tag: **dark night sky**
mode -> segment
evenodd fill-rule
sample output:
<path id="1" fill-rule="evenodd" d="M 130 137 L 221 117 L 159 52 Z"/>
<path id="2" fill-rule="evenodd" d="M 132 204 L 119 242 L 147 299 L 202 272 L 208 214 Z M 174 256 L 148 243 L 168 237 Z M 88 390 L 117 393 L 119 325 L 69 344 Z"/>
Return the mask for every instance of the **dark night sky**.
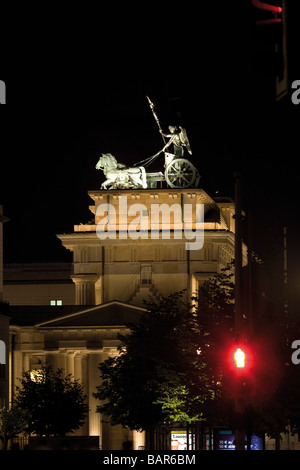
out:
<path id="1" fill-rule="evenodd" d="M 5 227 L 4 262 L 69 261 L 71 256 L 60 245 L 54 234 L 71 231 L 74 224 L 90 220 L 88 189 L 99 189 L 103 177 L 94 167 L 101 153 L 110 152 L 121 162 L 134 163 L 154 154 L 162 147 L 162 141 L 146 99 L 147 93 L 155 103 L 164 129 L 174 120 L 186 127 L 193 151 L 193 160 L 202 175 L 200 186 L 211 195 L 234 195 L 233 171 L 240 170 L 243 176 L 243 203 L 246 210 L 252 211 L 254 247 L 263 255 L 281 258 L 282 226 L 288 225 L 289 243 L 290 282 L 294 291 L 300 280 L 299 215 L 298 199 L 299 177 L 295 164 L 299 155 L 300 106 L 291 105 L 290 94 L 279 103 L 273 103 L 273 81 L 267 68 L 254 73 L 249 10 L 250 2 L 219 2 L 220 8 L 214 1 L 200 8 L 193 2 L 162 12 L 161 4 L 139 7 L 115 5 L 110 11 L 47 12 L 47 24 L 44 15 L 32 30 L 27 24 L 12 52 L 1 61 L 1 79 L 6 80 L 8 106 L 1 118 L 1 177 L 0 200 L 4 207 L 4 212 L 11 220 Z M 300 45 L 296 23 L 296 2 L 289 0 L 289 81 L 300 79 L 299 57 Z M 163 158 L 156 161 L 151 170 L 162 170 Z"/>

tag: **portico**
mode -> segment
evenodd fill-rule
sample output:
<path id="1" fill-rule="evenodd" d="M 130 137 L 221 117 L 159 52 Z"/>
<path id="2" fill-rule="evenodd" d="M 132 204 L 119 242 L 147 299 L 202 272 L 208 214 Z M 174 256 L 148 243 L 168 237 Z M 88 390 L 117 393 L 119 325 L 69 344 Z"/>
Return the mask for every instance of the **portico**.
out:
<path id="1" fill-rule="evenodd" d="M 34 375 L 43 364 L 51 365 L 54 369 L 60 368 L 64 370 L 66 375 L 70 374 L 83 384 L 89 408 L 89 413 L 85 423 L 75 434 L 81 436 L 99 436 L 100 447 L 104 449 L 120 449 L 128 432 L 119 427 L 113 429 L 109 424 L 102 422 L 103 418 L 96 410 L 98 403 L 93 394 L 100 382 L 99 364 L 111 356 L 118 354 L 118 333 L 126 334 L 129 330 L 125 326 L 127 322 L 135 322 L 146 309 L 133 306 L 117 301 L 112 301 L 105 304 L 81 309 L 74 312 L 28 326 L 22 325 L 22 320 L 14 315 L 14 308 L 12 312 L 11 341 L 10 345 L 12 384 L 16 385 L 23 372 L 29 370 Z M 137 446 L 143 446 L 143 436 L 139 433 L 132 433 L 131 437 Z M 13 389 L 11 398 L 13 401 Z"/>

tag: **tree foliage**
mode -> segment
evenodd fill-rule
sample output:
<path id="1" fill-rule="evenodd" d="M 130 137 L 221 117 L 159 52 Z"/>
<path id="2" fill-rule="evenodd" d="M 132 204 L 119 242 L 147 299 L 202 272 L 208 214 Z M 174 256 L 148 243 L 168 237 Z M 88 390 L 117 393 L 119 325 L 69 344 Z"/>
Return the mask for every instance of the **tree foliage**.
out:
<path id="1" fill-rule="evenodd" d="M 152 302 L 148 305 L 147 312 L 140 319 L 138 324 L 130 325 L 131 334 L 127 336 L 119 335 L 120 342 L 119 355 L 114 358 L 110 358 L 104 363 L 99 365 L 103 382 L 97 389 L 96 397 L 104 402 L 98 407 L 98 411 L 109 417 L 112 424 L 121 424 L 132 429 L 147 429 L 168 417 L 168 410 L 177 418 L 181 416 L 183 405 L 182 398 L 185 394 L 183 383 L 184 374 L 182 370 L 179 346 L 185 326 L 185 319 L 179 315 L 177 307 L 181 296 L 177 294 L 163 300 L 158 304 Z M 169 410 L 168 403 L 173 409 Z M 173 385 L 166 388 L 166 384 Z"/>
<path id="2" fill-rule="evenodd" d="M 151 301 L 146 304 L 147 310 L 138 323 L 130 326 L 130 335 L 119 335 L 120 342 L 119 355 L 99 365 L 102 380 L 94 396 L 100 400 L 98 410 L 112 423 L 138 430 L 147 430 L 162 422 L 189 424 L 201 420 L 212 426 L 221 425 L 234 425 L 234 382 L 226 360 L 226 354 L 234 341 L 234 264 L 230 263 L 226 268 L 201 284 L 197 295 L 189 306 L 183 303 L 181 293 L 174 294 L 157 302 Z M 299 376 L 295 382 L 295 367 L 291 363 L 291 349 L 283 332 L 286 328 L 281 313 L 269 311 L 256 317 L 253 335 L 249 338 L 254 357 L 253 393 L 247 397 L 246 422 L 248 429 L 255 433 L 265 432 L 273 436 L 285 430 L 289 422 L 295 430 L 299 429 Z"/>
<path id="3" fill-rule="evenodd" d="M 212 425 L 222 425 L 227 424 L 228 416 L 228 410 L 230 410 L 230 402 L 224 389 L 224 385 L 228 379 L 226 356 L 226 352 L 234 339 L 234 284 L 233 280 L 234 272 L 234 262 L 231 262 L 217 274 L 204 281 L 199 287 L 197 301 L 197 308 L 195 314 L 195 320 L 197 327 L 197 337 L 199 358 L 210 380 L 211 388 L 213 395 L 213 400 L 205 401 L 205 419 Z"/>
<path id="4" fill-rule="evenodd" d="M 217 339 L 211 337 L 217 318 L 219 324 L 229 321 L 232 311 L 232 297 L 229 279 L 232 274 L 223 272 L 218 279 L 207 281 L 203 287 L 201 312 L 196 306 L 196 299 L 192 299 L 191 304 L 187 305 L 182 300 L 183 292 L 176 293 L 158 302 L 151 301 L 146 304 L 147 310 L 138 323 L 130 326 L 131 332 L 127 336 L 119 335 L 120 342 L 119 355 L 99 365 L 102 380 L 95 395 L 101 402 L 97 410 L 107 416 L 112 424 L 120 424 L 134 429 L 145 430 L 159 423 L 169 421 L 185 424 L 189 424 L 204 419 L 220 394 L 220 372 L 213 369 L 212 363 L 208 364 L 207 360 L 210 352 L 216 347 Z M 214 319 L 209 315 L 213 309 Z"/>
<path id="5" fill-rule="evenodd" d="M 14 406 L 9 409 L 5 407 L 0 410 L 0 438 L 3 442 L 3 446 L 4 450 L 7 450 L 8 441 L 12 438 L 21 433 L 26 432 L 28 428 L 28 424 L 30 420 L 30 415 L 28 411 Z"/>
<path id="6" fill-rule="evenodd" d="M 25 372 L 21 381 L 21 386 L 17 388 L 17 395 L 15 403 L 18 408 L 28 410 L 31 416 L 28 428 L 28 432 L 46 436 L 62 436 L 79 428 L 83 423 L 88 411 L 88 408 L 82 385 L 76 380 L 72 380 L 71 375 L 64 376 L 63 370 L 59 369 L 55 371 L 50 367 L 43 366 L 34 377 L 30 372 Z"/>

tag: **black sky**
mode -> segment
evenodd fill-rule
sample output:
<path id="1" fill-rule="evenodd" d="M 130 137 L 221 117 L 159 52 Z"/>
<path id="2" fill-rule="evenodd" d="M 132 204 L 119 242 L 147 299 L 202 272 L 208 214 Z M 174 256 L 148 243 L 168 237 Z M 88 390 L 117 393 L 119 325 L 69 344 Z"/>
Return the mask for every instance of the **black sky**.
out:
<path id="1" fill-rule="evenodd" d="M 283 225 L 289 226 L 290 260 L 292 283 L 300 282 L 299 215 L 299 178 L 296 166 L 299 149 L 300 108 L 291 103 L 290 93 L 279 103 L 274 103 L 273 80 L 267 67 L 257 70 L 254 65 L 250 1 L 222 2 L 191 3 L 163 8 L 161 4 L 117 4 L 100 11 L 75 10 L 42 12 L 39 21 L 24 24 L 16 44 L 5 38 L 10 52 L 2 56 L 0 78 L 6 81 L 9 107 L 1 108 L 1 174 L 0 202 L 11 221 L 5 227 L 5 262 L 63 261 L 72 259 L 55 237 L 56 233 L 72 231 L 73 225 L 90 219 L 88 190 L 98 189 L 103 179 L 95 165 L 101 153 L 110 152 L 121 162 L 133 164 L 156 153 L 162 147 L 162 141 L 146 99 L 147 93 L 155 103 L 164 130 L 172 122 L 180 123 L 187 129 L 193 152 L 193 160 L 201 175 L 200 186 L 212 195 L 234 195 L 233 171 L 240 170 L 243 176 L 243 203 L 246 210 L 252 212 L 254 246 L 263 253 L 281 253 L 281 234 Z M 299 56 L 300 48 L 296 9 L 298 3 L 290 0 L 288 13 L 289 81 L 300 79 Z M 162 170 L 163 161 L 158 159 L 150 170 Z"/>

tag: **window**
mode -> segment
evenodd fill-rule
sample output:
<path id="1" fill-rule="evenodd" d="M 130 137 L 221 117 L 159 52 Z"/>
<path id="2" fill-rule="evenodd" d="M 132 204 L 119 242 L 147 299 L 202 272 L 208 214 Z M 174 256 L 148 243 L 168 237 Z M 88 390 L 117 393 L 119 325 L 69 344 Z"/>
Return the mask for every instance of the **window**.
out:
<path id="1" fill-rule="evenodd" d="M 63 305 L 62 300 L 50 300 L 50 306 L 61 306 Z"/>

